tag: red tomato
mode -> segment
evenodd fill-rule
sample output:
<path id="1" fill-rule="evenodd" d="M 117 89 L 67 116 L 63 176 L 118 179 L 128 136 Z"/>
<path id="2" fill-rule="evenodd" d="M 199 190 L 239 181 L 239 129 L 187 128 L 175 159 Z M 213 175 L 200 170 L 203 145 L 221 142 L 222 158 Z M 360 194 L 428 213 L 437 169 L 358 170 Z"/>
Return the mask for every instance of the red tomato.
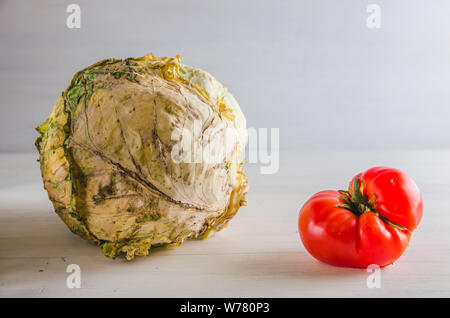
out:
<path id="1" fill-rule="evenodd" d="M 374 263 L 382 267 L 391 264 L 401 256 L 408 245 L 411 234 L 417 227 L 422 217 L 422 199 L 419 189 L 412 179 L 399 170 L 385 167 L 375 167 L 355 176 L 351 182 L 348 191 L 322 191 L 312 196 L 303 206 L 300 212 L 298 224 L 301 239 L 305 247 L 311 255 L 322 262 L 337 266 L 356 267 L 366 267 Z"/>

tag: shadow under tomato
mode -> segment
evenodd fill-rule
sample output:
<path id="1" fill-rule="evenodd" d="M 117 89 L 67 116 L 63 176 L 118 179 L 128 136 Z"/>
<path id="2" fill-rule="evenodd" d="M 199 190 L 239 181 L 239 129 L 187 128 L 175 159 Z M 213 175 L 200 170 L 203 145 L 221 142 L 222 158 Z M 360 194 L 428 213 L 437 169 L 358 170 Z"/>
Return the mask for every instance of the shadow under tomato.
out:
<path id="1" fill-rule="evenodd" d="M 236 269 L 240 274 L 244 275 L 267 276 L 271 275 L 294 279 L 300 279 L 306 277 L 313 277 L 326 279 L 353 276 L 362 276 L 366 277 L 367 273 L 366 269 L 361 268 L 349 268 L 332 266 L 318 261 L 312 257 L 306 252 L 278 252 L 268 253 L 250 254 L 244 263 L 238 264 Z"/>

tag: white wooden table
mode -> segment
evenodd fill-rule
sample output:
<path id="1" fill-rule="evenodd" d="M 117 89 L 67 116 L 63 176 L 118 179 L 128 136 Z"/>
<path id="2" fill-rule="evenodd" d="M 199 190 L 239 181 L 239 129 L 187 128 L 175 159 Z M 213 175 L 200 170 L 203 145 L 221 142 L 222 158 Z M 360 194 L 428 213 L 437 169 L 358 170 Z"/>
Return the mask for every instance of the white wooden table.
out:
<path id="1" fill-rule="evenodd" d="M 327 152 L 280 153 L 280 171 L 273 175 L 260 175 L 258 166 L 246 165 L 251 184 L 247 207 L 242 208 L 228 228 L 205 241 L 189 241 L 179 248 L 156 249 L 147 257 L 139 257 L 132 261 L 106 259 L 98 248 L 72 234 L 54 213 L 42 187 L 36 154 L 18 155 L 0 155 L 0 296 L 51 297 L 88 297 L 95 296 L 120 297 L 269 297 L 354 296 L 383 297 L 450 296 L 450 151 Z M 386 165 L 402 169 L 415 179 L 422 191 L 424 202 L 424 217 L 407 250 L 397 263 L 381 271 L 381 288 L 368 289 L 366 281 L 369 274 L 365 270 L 338 268 L 319 263 L 306 252 L 299 239 L 297 229 L 297 217 L 300 206 L 308 197 L 319 190 L 344 188 L 353 175 L 374 165 Z M 78 264 L 81 269 L 81 289 L 66 288 L 67 264 Z"/>

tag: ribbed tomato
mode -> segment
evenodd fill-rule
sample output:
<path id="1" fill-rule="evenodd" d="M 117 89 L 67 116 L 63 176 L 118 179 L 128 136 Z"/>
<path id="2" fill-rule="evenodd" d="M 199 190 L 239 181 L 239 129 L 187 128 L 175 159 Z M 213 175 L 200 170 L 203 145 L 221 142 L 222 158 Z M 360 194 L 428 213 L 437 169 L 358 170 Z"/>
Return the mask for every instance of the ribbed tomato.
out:
<path id="1" fill-rule="evenodd" d="M 337 266 L 356 267 L 365 267 L 374 264 L 382 267 L 391 264 L 401 256 L 408 245 L 412 233 L 417 227 L 421 219 L 423 207 L 420 191 L 412 179 L 400 170 L 384 167 L 375 167 L 355 176 L 351 182 L 348 191 L 322 191 L 312 196 L 301 208 L 298 224 L 300 236 L 305 247 L 311 255 L 322 262 Z"/>

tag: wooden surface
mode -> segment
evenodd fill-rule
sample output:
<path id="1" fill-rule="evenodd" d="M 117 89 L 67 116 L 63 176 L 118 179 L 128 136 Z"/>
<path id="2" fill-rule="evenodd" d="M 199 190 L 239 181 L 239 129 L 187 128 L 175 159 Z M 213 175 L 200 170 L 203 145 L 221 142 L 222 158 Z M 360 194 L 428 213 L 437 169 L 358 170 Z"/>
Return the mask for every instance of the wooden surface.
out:
<path id="1" fill-rule="evenodd" d="M 450 296 L 450 151 L 398 151 L 394 152 L 332 152 L 280 153 L 280 171 L 273 175 L 260 175 L 258 166 L 246 165 L 251 184 L 247 207 L 242 208 L 228 228 L 205 241 L 190 241 L 178 248 L 153 250 L 150 256 L 137 258 L 130 263 L 122 259 L 110 260 L 105 258 L 98 248 L 70 233 L 53 211 L 41 183 L 36 154 L 18 155 L 0 155 L 0 296 L 51 297 L 131 296 L 144 297 L 263 297 L 357 296 L 382 297 Z M 353 175 L 374 165 L 385 165 L 401 168 L 415 179 L 422 191 L 424 202 L 424 217 L 407 250 L 397 263 L 381 271 L 381 288 L 368 289 L 366 281 L 369 274 L 365 270 L 338 268 L 319 263 L 305 251 L 299 240 L 296 223 L 299 208 L 308 197 L 319 190 L 344 188 Z M 78 264 L 81 269 L 81 289 L 66 288 L 67 264 Z"/>

